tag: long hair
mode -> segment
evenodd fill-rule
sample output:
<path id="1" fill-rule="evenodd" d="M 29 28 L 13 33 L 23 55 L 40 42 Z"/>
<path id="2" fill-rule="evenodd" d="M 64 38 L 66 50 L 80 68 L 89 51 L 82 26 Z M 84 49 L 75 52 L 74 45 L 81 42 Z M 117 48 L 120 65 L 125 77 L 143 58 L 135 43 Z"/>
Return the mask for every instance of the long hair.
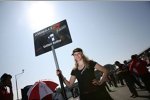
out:
<path id="1" fill-rule="evenodd" d="M 86 68 L 89 68 L 89 58 L 82 53 L 82 56 L 83 62 Z M 76 60 L 75 61 L 75 68 L 79 68 L 77 67 L 79 66 Z"/>

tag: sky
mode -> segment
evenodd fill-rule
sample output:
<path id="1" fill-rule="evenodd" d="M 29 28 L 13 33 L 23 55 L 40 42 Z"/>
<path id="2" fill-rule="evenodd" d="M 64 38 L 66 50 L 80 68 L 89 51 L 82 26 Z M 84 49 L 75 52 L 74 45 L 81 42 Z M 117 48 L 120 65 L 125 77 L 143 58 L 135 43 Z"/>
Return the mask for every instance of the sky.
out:
<path id="1" fill-rule="evenodd" d="M 55 50 L 59 66 L 62 71 L 63 75 L 68 79 L 70 78 L 70 73 L 74 65 L 74 59 L 71 55 L 74 48 L 79 47 L 83 49 L 85 55 L 89 58 L 97 62 L 102 65 L 109 64 L 113 64 L 117 60 L 121 62 L 125 60 L 129 60 L 131 55 L 140 53 L 146 49 L 150 47 L 150 2 L 134 1 L 0 1 L 0 50 L 0 76 L 5 73 L 13 75 L 12 82 L 14 94 L 14 98 L 16 99 L 16 90 L 15 75 L 17 75 L 18 89 L 19 94 L 19 98 L 21 98 L 21 89 L 28 85 L 31 85 L 40 80 L 47 79 L 55 82 L 59 84 L 59 80 L 56 74 L 56 68 L 52 51 L 46 53 L 39 56 L 35 56 L 34 44 L 33 33 L 52 25 L 65 19 L 67 20 L 67 22 L 73 42 Z M 24 70 L 23 74 L 18 75 L 18 74 Z"/>

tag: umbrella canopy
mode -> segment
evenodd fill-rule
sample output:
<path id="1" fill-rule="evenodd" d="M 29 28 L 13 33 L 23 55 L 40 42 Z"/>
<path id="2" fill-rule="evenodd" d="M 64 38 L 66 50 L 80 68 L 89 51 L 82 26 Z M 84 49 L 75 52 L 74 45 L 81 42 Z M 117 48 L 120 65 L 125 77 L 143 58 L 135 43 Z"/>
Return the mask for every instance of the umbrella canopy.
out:
<path id="1" fill-rule="evenodd" d="M 45 97 L 53 93 L 55 89 L 58 85 L 57 83 L 50 81 L 44 80 L 46 81 L 41 81 L 37 82 L 31 87 L 27 93 L 28 97 L 28 100 L 41 100 Z"/>

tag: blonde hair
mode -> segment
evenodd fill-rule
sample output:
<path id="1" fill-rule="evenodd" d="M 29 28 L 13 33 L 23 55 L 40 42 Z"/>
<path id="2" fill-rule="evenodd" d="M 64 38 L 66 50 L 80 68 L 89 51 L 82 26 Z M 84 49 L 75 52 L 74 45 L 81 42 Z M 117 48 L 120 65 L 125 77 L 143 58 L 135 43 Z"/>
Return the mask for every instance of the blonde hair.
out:
<path id="1" fill-rule="evenodd" d="M 89 60 L 90 62 L 89 58 L 82 53 L 82 56 L 83 62 L 86 68 L 89 68 Z M 75 61 L 75 68 L 78 68 L 78 64 L 76 60 Z"/>

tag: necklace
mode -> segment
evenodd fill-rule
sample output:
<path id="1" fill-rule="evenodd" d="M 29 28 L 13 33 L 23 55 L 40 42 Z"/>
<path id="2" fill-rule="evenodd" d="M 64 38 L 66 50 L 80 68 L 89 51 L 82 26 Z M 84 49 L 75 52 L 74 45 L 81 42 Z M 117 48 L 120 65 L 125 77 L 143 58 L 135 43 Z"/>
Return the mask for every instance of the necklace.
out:
<path id="1" fill-rule="evenodd" d="M 82 75 L 86 68 L 85 65 L 81 72 L 81 76 Z"/>
<path id="2" fill-rule="evenodd" d="M 82 75 L 86 68 L 85 65 L 82 69 L 78 69 L 81 74 Z"/>

